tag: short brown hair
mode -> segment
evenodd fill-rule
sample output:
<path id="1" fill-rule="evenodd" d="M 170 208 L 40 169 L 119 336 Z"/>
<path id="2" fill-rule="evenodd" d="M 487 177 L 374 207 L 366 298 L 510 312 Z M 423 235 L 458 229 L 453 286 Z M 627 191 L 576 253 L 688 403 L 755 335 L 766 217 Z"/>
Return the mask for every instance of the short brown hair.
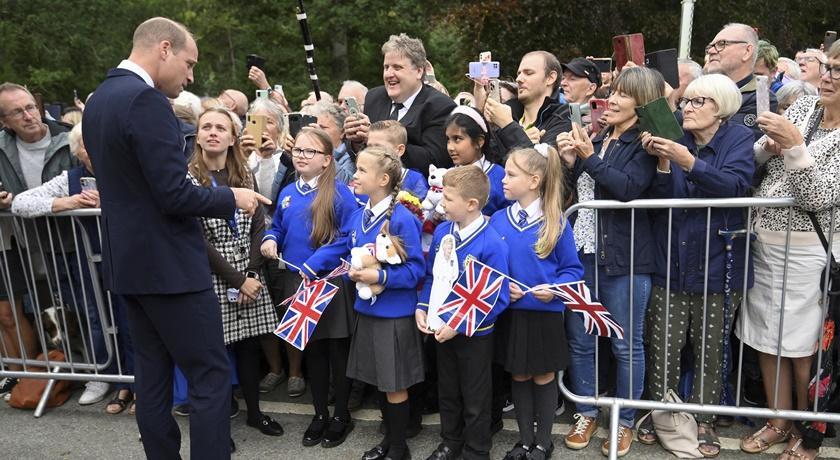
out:
<path id="1" fill-rule="evenodd" d="M 523 57 L 524 58 L 531 55 L 537 55 L 543 58 L 545 65 L 545 77 L 548 78 L 551 72 L 555 72 L 556 78 L 552 88 L 553 90 L 557 90 L 560 86 L 562 78 L 563 72 L 561 64 L 556 56 L 552 53 L 542 50 L 527 52 Z"/>
<path id="2" fill-rule="evenodd" d="M 383 120 L 371 123 L 369 128 L 369 132 L 377 131 L 379 132 L 383 132 L 394 145 L 399 145 L 401 144 L 406 145 L 408 141 L 407 136 L 407 132 L 404 126 L 399 121 L 390 119 L 388 120 Z"/>
<path id="3" fill-rule="evenodd" d="M 179 52 L 186 44 L 191 34 L 184 25 L 167 18 L 161 17 L 153 17 L 143 22 L 135 29 L 133 37 L 133 46 L 136 48 L 147 48 L 163 41 L 170 41 L 173 53 Z"/>
<path id="4" fill-rule="evenodd" d="M 451 187 L 455 189 L 459 196 L 466 200 L 475 199 L 479 202 L 479 208 L 483 208 L 486 204 L 488 200 L 490 187 L 488 178 L 482 169 L 473 165 L 453 168 L 446 172 L 443 179 L 443 185 L 446 187 Z"/>

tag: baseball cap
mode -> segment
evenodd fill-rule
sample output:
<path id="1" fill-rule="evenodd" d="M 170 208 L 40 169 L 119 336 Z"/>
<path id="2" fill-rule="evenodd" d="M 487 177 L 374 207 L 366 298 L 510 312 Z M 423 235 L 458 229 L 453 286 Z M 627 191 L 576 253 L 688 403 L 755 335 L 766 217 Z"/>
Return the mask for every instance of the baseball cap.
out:
<path id="1" fill-rule="evenodd" d="M 568 71 L 577 76 L 586 78 L 593 83 L 600 87 L 601 85 L 601 76 L 598 67 L 592 62 L 584 58 L 573 58 L 570 62 L 561 65 L 563 71 Z"/>

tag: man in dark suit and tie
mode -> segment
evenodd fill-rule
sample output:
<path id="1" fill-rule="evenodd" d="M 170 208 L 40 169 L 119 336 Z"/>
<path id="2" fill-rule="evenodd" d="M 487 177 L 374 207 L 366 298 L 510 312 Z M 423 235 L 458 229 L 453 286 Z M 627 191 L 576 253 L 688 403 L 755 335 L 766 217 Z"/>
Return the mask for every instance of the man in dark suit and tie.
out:
<path id="1" fill-rule="evenodd" d="M 428 176 L 429 166 L 433 164 L 438 167 L 452 167 L 452 162 L 446 150 L 445 122 L 456 105 L 449 97 L 424 84 L 426 53 L 421 40 L 402 34 L 393 36 L 381 47 L 384 56 L 383 69 L 383 86 L 370 89 L 365 98 L 364 113 L 357 117 L 348 117 L 344 125 L 346 137 L 351 141 L 356 152 L 367 142 L 368 129 L 371 122 L 389 119 L 399 120 L 407 130 L 408 140 L 405 153 L 402 157 L 404 166 Z"/>
<path id="2" fill-rule="evenodd" d="M 260 201 L 269 201 L 251 190 L 222 187 L 208 188 L 193 186 L 186 178 L 187 166 L 178 122 L 166 97 L 175 98 L 192 80 L 199 53 L 194 39 L 184 26 L 165 18 L 151 18 L 136 28 L 130 57 L 111 70 L 85 106 L 83 139 L 96 173 L 101 197 L 103 273 L 107 289 L 125 298 L 135 351 L 135 386 L 139 399 L 136 415 L 146 455 L 157 460 L 179 458 L 180 431 L 171 414 L 173 366 L 177 364 L 187 376 L 193 410 L 190 421 L 191 456 L 195 458 L 229 458 L 231 449 L 229 417 L 231 372 L 223 341 L 221 313 L 213 290 L 203 233 L 197 215 L 229 219 L 237 207 L 252 213 Z"/>

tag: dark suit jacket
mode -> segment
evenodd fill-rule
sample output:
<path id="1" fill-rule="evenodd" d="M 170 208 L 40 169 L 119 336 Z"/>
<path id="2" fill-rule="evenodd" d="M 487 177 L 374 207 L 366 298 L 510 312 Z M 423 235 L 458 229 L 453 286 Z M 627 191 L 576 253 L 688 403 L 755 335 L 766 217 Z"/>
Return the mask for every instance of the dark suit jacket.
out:
<path id="1" fill-rule="evenodd" d="M 125 69 L 112 69 L 105 80 L 95 91 L 85 109 L 83 139 L 94 168 L 101 199 L 103 274 L 107 288 L 118 294 L 171 294 L 195 292 L 211 288 L 212 284 L 203 232 L 197 216 L 229 218 L 236 209 L 232 191 L 228 187 L 206 188 L 192 185 L 186 178 L 187 164 L 184 154 L 184 139 L 178 122 L 165 95 L 158 90 L 150 87 L 137 75 Z"/>
<path id="2" fill-rule="evenodd" d="M 433 164 L 438 167 L 451 167 L 453 164 L 446 150 L 445 123 L 456 104 L 449 97 L 424 84 L 405 116 L 400 121 L 407 131 L 408 137 L 408 142 L 405 153 L 402 158 L 403 163 L 407 168 L 414 169 L 428 177 L 429 165 Z M 365 113 L 372 122 L 388 119 L 392 108 L 392 102 L 383 86 L 372 89 L 368 92 L 365 99 Z"/>

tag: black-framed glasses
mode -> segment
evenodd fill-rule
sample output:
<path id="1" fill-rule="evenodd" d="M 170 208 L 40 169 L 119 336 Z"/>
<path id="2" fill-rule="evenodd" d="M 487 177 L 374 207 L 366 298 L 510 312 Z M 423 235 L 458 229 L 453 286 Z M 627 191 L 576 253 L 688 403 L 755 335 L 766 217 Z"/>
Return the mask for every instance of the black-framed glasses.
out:
<path id="1" fill-rule="evenodd" d="M 324 154 L 324 152 L 319 150 L 309 148 L 305 149 L 295 147 L 291 149 L 291 153 L 293 156 L 302 157 L 305 159 L 312 159 L 317 154 Z"/>
<path id="2" fill-rule="evenodd" d="M 821 63 L 819 68 L 821 76 L 828 72 L 831 80 L 840 80 L 840 66 L 830 66 L 824 63 Z"/>
<path id="3" fill-rule="evenodd" d="M 715 101 L 709 97 L 695 97 L 693 98 L 681 98 L 678 100 L 679 106 L 682 109 L 686 108 L 689 102 L 694 109 L 699 109 L 703 107 L 707 101 Z"/>
<path id="4" fill-rule="evenodd" d="M 707 55 L 713 47 L 718 53 L 722 52 L 727 46 L 735 44 L 746 44 L 750 43 L 746 41 L 730 40 L 719 40 L 716 42 L 711 43 L 704 48 Z"/>
<path id="5" fill-rule="evenodd" d="M 22 118 L 24 113 L 28 113 L 33 116 L 38 111 L 38 107 L 32 103 L 21 108 L 17 108 L 6 113 L 2 114 L 2 116 L 11 118 L 15 119 Z"/>

